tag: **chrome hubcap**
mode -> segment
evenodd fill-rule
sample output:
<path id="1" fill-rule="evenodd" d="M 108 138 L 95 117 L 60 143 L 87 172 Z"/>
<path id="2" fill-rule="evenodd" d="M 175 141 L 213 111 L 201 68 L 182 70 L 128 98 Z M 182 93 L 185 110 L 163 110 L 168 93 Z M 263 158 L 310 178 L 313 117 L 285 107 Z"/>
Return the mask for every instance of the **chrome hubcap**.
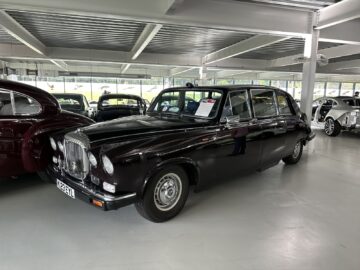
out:
<path id="1" fill-rule="evenodd" d="M 178 202 L 180 198 L 182 191 L 182 183 L 180 178 L 177 174 L 173 173 L 168 173 L 161 178 L 156 185 L 154 195 L 154 202 L 157 208 L 162 211 L 167 211 L 173 208 Z"/>
<path id="2" fill-rule="evenodd" d="M 328 119 L 325 124 L 325 132 L 327 135 L 331 135 L 333 133 L 334 129 L 334 121 L 332 119 Z"/>
<path id="3" fill-rule="evenodd" d="M 295 159 L 299 156 L 301 148 L 301 142 L 298 142 L 295 146 L 294 151 L 292 157 Z"/>

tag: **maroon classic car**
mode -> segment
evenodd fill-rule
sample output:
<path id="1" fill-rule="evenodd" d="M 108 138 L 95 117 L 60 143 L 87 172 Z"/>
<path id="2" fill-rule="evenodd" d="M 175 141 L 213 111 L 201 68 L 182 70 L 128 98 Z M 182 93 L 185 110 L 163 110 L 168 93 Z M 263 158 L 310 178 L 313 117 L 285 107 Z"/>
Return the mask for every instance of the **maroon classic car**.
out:
<path id="1" fill-rule="evenodd" d="M 32 86 L 10 81 L 0 80 L 0 177 L 16 176 L 26 173 L 38 172 L 40 176 L 46 179 L 46 174 L 43 173 L 51 159 L 52 150 L 49 141 L 49 134 L 63 129 L 80 127 L 95 123 L 90 119 L 83 116 L 66 111 L 62 111 L 55 97 L 47 92 Z"/>

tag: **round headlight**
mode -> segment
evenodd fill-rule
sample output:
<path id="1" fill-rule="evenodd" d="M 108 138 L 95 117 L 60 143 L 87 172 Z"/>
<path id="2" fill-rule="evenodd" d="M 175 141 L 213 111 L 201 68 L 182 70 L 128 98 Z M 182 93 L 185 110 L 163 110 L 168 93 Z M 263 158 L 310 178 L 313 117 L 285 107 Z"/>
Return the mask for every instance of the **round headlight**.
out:
<path id="1" fill-rule="evenodd" d="M 64 152 L 64 147 L 62 143 L 62 142 L 59 141 L 58 143 L 58 147 L 61 152 Z"/>
<path id="2" fill-rule="evenodd" d="M 114 168 L 112 163 L 108 157 L 104 155 L 105 156 L 102 156 L 103 167 L 106 172 L 110 175 L 112 175 L 114 172 Z"/>
<path id="3" fill-rule="evenodd" d="M 57 146 L 55 141 L 51 136 L 50 138 L 50 143 L 53 150 L 56 151 L 57 150 Z"/>
<path id="4" fill-rule="evenodd" d="M 93 154 L 89 152 L 88 155 L 89 160 L 90 164 L 94 167 L 97 167 L 97 162 L 96 158 Z"/>

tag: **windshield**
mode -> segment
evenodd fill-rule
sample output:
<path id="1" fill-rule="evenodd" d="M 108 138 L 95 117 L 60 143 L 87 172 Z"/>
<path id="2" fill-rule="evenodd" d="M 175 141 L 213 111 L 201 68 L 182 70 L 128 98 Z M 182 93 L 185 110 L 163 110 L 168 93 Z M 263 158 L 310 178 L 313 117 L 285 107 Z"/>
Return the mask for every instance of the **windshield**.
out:
<path id="1" fill-rule="evenodd" d="M 355 107 L 360 107 L 360 99 L 350 98 L 346 98 L 348 99 L 343 99 L 343 102 L 350 106 Z"/>
<path id="2" fill-rule="evenodd" d="M 200 118 L 214 118 L 216 115 L 219 108 L 222 96 L 222 92 L 218 90 L 196 90 L 190 89 L 188 90 L 181 90 L 167 91 L 159 95 L 155 100 L 149 109 L 149 113 L 165 114 L 172 115 L 177 115 L 193 117 Z"/>
<path id="3" fill-rule="evenodd" d="M 120 106 L 135 107 L 140 107 L 138 100 L 130 98 L 108 98 L 110 99 L 105 99 L 101 101 L 101 106 L 104 107 Z"/>
<path id="4" fill-rule="evenodd" d="M 66 109 L 80 110 L 82 109 L 82 100 L 81 96 L 59 96 L 57 95 L 55 96 L 59 103 L 62 109 Z"/>

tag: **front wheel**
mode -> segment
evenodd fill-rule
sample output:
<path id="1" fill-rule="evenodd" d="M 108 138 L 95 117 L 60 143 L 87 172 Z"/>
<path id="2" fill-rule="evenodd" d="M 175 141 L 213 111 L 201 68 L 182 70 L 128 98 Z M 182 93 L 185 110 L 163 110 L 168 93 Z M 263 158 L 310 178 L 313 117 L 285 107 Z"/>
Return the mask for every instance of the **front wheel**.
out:
<path id="1" fill-rule="evenodd" d="M 48 168 L 46 168 L 46 169 L 42 171 L 38 171 L 37 173 L 42 180 L 47 183 L 51 183 L 54 184 L 55 182 L 55 180 L 51 178 L 49 173 L 48 172 Z"/>
<path id="2" fill-rule="evenodd" d="M 339 122 L 332 119 L 333 118 L 329 118 L 325 121 L 325 125 L 324 127 L 325 133 L 329 136 L 330 136 L 334 137 L 339 135 L 341 131 L 341 126 Z"/>
<path id="3" fill-rule="evenodd" d="M 302 155 L 303 149 L 303 143 L 302 141 L 298 141 L 294 148 L 293 153 L 290 155 L 282 159 L 284 163 L 289 165 L 296 164 L 300 159 Z"/>
<path id="4" fill-rule="evenodd" d="M 156 222 L 163 222 L 169 220 L 179 214 L 184 206 L 188 196 L 189 190 L 189 180 L 185 171 L 181 167 L 175 166 L 163 170 L 156 174 L 150 181 L 141 200 L 135 204 L 137 210 L 142 216 L 151 221 Z"/>

